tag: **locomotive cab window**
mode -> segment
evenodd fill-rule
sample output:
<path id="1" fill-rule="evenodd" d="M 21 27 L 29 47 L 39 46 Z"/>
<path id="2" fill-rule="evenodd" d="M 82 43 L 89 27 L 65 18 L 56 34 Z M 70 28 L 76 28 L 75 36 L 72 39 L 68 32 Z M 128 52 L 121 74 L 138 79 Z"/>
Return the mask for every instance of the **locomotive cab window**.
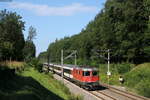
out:
<path id="1" fill-rule="evenodd" d="M 98 74 L 98 72 L 97 71 L 93 71 L 92 74 L 93 76 L 97 76 Z"/>
<path id="2" fill-rule="evenodd" d="M 84 71 L 83 74 L 83 76 L 90 76 L 90 71 Z"/>

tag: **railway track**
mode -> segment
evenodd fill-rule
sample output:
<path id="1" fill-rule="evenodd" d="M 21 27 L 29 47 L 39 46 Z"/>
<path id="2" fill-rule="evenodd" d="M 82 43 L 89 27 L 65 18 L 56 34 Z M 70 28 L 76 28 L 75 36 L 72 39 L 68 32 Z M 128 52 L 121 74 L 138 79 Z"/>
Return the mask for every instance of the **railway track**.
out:
<path id="1" fill-rule="evenodd" d="M 100 91 L 96 91 L 96 92 L 105 96 L 111 99 L 112 100 L 117 100 L 117 99 L 107 94 Z"/>
<path id="2" fill-rule="evenodd" d="M 101 100 L 150 100 L 150 99 L 143 97 L 132 94 L 118 89 L 114 88 L 109 88 L 108 87 L 107 92 L 102 92 L 101 90 L 95 91 L 87 91 L 90 93 L 95 96 Z M 119 95 L 115 97 L 115 96 L 108 93 L 107 94 L 108 91 L 113 93 L 117 95 Z"/>
<path id="3" fill-rule="evenodd" d="M 98 95 L 91 91 L 87 91 L 98 98 L 102 100 L 106 100 L 106 99 Z"/>
<path id="4" fill-rule="evenodd" d="M 107 87 L 109 91 L 110 91 L 117 94 L 125 97 L 129 99 L 130 100 L 150 100 L 150 99 L 149 99 L 145 97 L 140 96 L 127 92 L 113 87 L 105 84 L 102 84 L 102 86 Z"/>

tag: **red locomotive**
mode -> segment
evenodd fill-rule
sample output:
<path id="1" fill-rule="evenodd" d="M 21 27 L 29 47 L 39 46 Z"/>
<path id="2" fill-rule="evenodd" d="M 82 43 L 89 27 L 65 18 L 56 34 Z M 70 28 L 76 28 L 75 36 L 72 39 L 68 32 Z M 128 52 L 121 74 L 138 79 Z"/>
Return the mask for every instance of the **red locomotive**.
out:
<path id="1" fill-rule="evenodd" d="M 84 66 L 80 67 L 82 66 L 73 68 L 72 72 L 73 78 L 81 87 L 86 88 L 91 90 L 91 88 L 92 90 L 94 86 L 95 87 L 99 85 L 99 80 L 98 71 L 96 68 L 86 67 L 82 67 Z"/>
<path id="2" fill-rule="evenodd" d="M 93 90 L 94 88 L 99 86 L 99 80 L 98 69 L 93 67 L 81 66 L 67 65 L 63 65 L 63 67 L 60 65 L 53 64 L 49 64 L 49 70 L 53 71 L 58 74 L 61 75 L 62 73 L 62 67 L 63 69 L 63 73 L 64 77 L 74 82 L 81 87 L 89 90 Z M 48 67 L 48 64 L 44 64 L 47 65 Z"/>

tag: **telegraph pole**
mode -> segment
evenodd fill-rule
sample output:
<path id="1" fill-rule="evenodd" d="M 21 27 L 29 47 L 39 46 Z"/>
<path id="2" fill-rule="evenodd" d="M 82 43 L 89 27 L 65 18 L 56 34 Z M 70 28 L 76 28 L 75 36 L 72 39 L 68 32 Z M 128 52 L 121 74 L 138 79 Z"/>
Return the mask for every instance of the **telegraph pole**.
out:
<path id="1" fill-rule="evenodd" d="M 62 73 L 61 74 L 63 83 L 64 83 L 63 78 L 63 48 L 61 51 L 61 64 L 62 68 L 61 69 Z"/>

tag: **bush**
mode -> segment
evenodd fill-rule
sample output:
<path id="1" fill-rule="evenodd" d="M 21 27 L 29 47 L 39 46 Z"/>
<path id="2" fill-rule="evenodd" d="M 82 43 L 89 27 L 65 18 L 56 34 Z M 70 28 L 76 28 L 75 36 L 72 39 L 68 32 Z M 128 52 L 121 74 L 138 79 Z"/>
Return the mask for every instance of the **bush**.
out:
<path id="1" fill-rule="evenodd" d="M 37 58 L 33 58 L 29 63 L 28 61 L 28 65 L 35 68 L 36 69 L 40 72 L 42 72 L 42 70 L 43 64 L 41 63 L 40 62 Z"/>
<path id="2" fill-rule="evenodd" d="M 136 67 L 131 71 L 129 73 L 125 74 L 125 78 L 126 82 L 125 83 L 128 87 L 133 89 L 137 91 L 137 93 L 138 93 L 144 96 L 150 97 L 149 92 L 150 94 L 150 78 L 149 80 L 150 76 L 150 63 L 147 63 L 139 65 Z"/>
<path id="3" fill-rule="evenodd" d="M 135 88 L 137 91 L 137 93 L 142 95 L 146 97 L 150 97 L 150 79 L 148 80 L 143 80 L 138 83 Z"/>
<path id="4" fill-rule="evenodd" d="M 129 72 L 131 69 L 131 65 L 129 63 L 126 63 L 122 64 L 118 64 L 117 66 L 117 70 L 119 74 L 123 74 Z"/>
<path id="5" fill-rule="evenodd" d="M 90 66 L 97 67 L 99 66 L 98 62 L 96 61 L 91 61 L 90 64 Z"/>

